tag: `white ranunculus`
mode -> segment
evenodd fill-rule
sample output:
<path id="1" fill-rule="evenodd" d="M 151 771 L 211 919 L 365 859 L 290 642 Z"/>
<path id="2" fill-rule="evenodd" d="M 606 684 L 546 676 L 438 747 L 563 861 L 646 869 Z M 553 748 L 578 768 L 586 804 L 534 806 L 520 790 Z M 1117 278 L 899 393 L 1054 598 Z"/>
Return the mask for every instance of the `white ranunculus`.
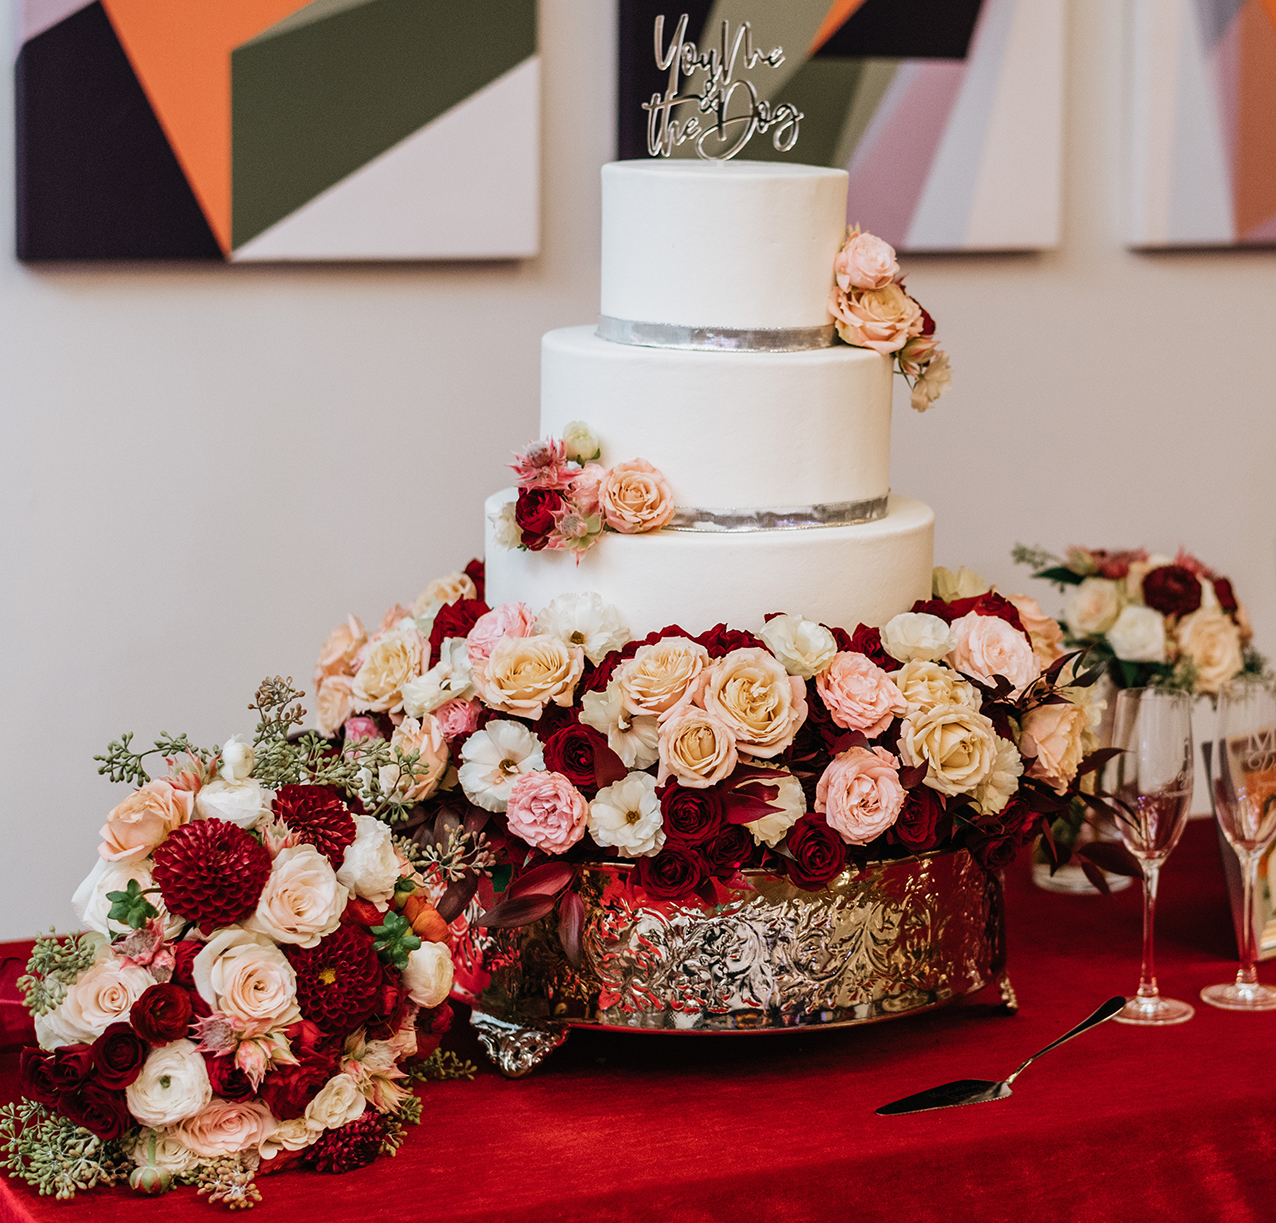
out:
<path id="1" fill-rule="evenodd" d="M 306 1107 L 304 1117 L 313 1130 L 337 1129 L 362 1115 L 367 1103 L 366 1099 L 351 1076 L 340 1073 L 331 1077 Z"/>
<path id="2" fill-rule="evenodd" d="M 1024 767 L 1021 755 L 1013 743 L 999 735 L 994 763 L 988 777 L 973 790 L 971 797 L 977 809 L 984 815 L 996 814 L 1003 810 L 1013 794 L 1017 791 Z"/>
<path id="3" fill-rule="evenodd" d="M 1127 661 L 1163 664 L 1166 660 L 1166 634 L 1162 615 L 1153 608 L 1132 604 L 1123 608 L 1115 622 L 1107 633 L 1107 640 L 1118 658 Z"/>
<path id="4" fill-rule="evenodd" d="M 825 669 L 837 653 L 837 643 L 831 632 L 821 624 L 801 617 L 782 614 L 767 621 L 759 636 L 790 675 L 805 679 L 814 677 Z"/>
<path id="5" fill-rule="evenodd" d="M 276 857 L 255 911 L 243 924 L 247 928 L 267 935 L 277 942 L 311 948 L 338 927 L 349 896 L 349 890 L 338 881 L 327 857 L 308 843 L 281 850 Z"/>
<path id="6" fill-rule="evenodd" d="M 439 662 L 424 674 L 405 685 L 402 691 L 404 711 L 409 717 L 421 719 L 450 700 L 464 700 L 474 695 L 473 680 L 465 638 L 446 638 L 442 643 Z"/>
<path id="7" fill-rule="evenodd" d="M 236 927 L 228 927 L 217 932 L 194 958 L 192 972 L 197 991 L 212 1010 L 227 1015 L 240 1036 L 255 1037 L 291 1025 L 301 1019 L 296 993 L 296 976 L 291 964 L 268 936 Z"/>
<path id="8" fill-rule="evenodd" d="M 226 741 L 221 750 L 222 760 L 221 777 L 228 782 L 241 781 L 249 778 L 255 765 L 255 752 L 252 744 L 241 736 L 233 735 Z"/>
<path id="9" fill-rule="evenodd" d="M 403 970 L 403 981 L 411 1001 L 422 1007 L 431 1008 L 441 1005 L 447 998 L 451 991 L 453 979 L 453 964 L 451 954 L 446 944 L 438 942 L 425 942 L 409 954 L 407 966 Z"/>
<path id="10" fill-rule="evenodd" d="M 82 929 L 96 931 L 104 935 L 127 933 L 130 928 L 117 921 L 109 921 L 108 916 L 113 903 L 108 897 L 110 892 L 127 891 L 129 880 L 136 880 L 143 892 L 154 886 L 151 870 L 151 860 L 106 862 L 99 857 L 88 875 L 78 887 L 72 899 L 72 907 Z M 166 936 L 173 937 L 182 928 L 184 920 L 168 914 L 161 896 L 157 892 L 146 897 L 164 919 Z"/>
<path id="11" fill-rule="evenodd" d="M 956 647 L 956 638 L 949 624 L 938 617 L 924 613 L 904 612 L 892 618 L 880 631 L 882 645 L 886 652 L 901 663 L 916 661 L 938 661 Z"/>
<path id="12" fill-rule="evenodd" d="M 1065 599 L 1064 619 L 1073 637 L 1082 638 L 1103 634 L 1114 625 L 1122 609 L 1123 601 L 1121 590 L 1117 582 L 1099 577 L 1088 577 L 1078 584 L 1071 587 Z"/>
<path id="13" fill-rule="evenodd" d="M 786 771 L 777 771 L 775 777 L 763 777 L 760 784 L 767 785 L 778 783 L 778 792 L 775 798 L 767 800 L 769 805 L 780 807 L 781 810 L 745 824 L 757 843 L 774 847 L 781 841 L 793 824 L 807 812 L 806 798 L 800 782 L 794 775 Z"/>
<path id="14" fill-rule="evenodd" d="M 537 632 L 555 637 L 568 646 L 581 648 L 592 663 L 598 664 L 609 652 L 620 649 L 631 640 L 631 633 L 619 609 L 594 592 L 563 594 L 552 600 L 536 617 Z"/>
<path id="15" fill-rule="evenodd" d="M 588 828 L 596 843 L 604 847 L 616 847 L 624 858 L 655 855 L 664 846 L 665 838 L 660 801 L 656 794 L 656 779 L 646 772 L 630 772 L 626 778 L 600 790 L 590 806 Z"/>
<path id="16" fill-rule="evenodd" d="M 506 809 L 514 781 L 523 773 L 544 770 L 545 764 L 541 741 L 535 734 L 519 723 L 507 720 L 495 720 L 468 737 L 461 751 L 462 763 L 458 770 L 458 779 L 467 798 L 476 805 L 490 811 L 502 812 Z"/>
<path id="17" fill-rule="evenodd" d="M 53 1010 L 35 1018 L 36 1034 L 41 1048 L 52 1049 L 65 1044 L 92 1043 L 113 1023 L 126 1020 L 133 1002 L 156 981 L 145 968 L 136 965 L 128 966 L 107 951 L 99 949 L 100 958 L 80 975 L 68 988 L 63 1001 Z"/>
<path id="18" fill-rule="evenodd" d="M 494 528 L 494 543 L 509 551 L 520 547 L 522 542 L 522 531 L 515 518 L 516 502 L 511 501 L 504 504 L 498 511 L 488 516 Z"/>
<path id="19" fill-rule="evenodd" d="M 195 798 L 197 817 L 203 819 L 217 818 L 234 824 L 245 829 L 251 829 L 270 814 L 270 794 L 256 779 L 230 780 L 219 778 L 202 787 Z"/>
<path id="20" fill-rule="evenodd" d="M 944 566 L 938 566 L 932 570 L 932 589 L 933 597 L 950 603 L 960 599 L 974 597 L 988 592 L 990 588 L 987 582 L 978 574 L 962 565 L 955 573 Z"/>
<path id="21" fill-rule="evenodd" d="M 595 432 L 586 422 L 575 420 L 568 423 L 563 429 L 562 438 L 567 459 L 583 465 L 600 457 L 601 451 L 601 444 Z"/>
<path id="22" fill-rule="evenodd" d="M 126 1100 L 129 1111 L 139 1123 L 156 1128 L 175 1124 L 197 1114 L 209 1104 L 212 1098 L 212 1091 L 204 1059 L 193 1042 L 181 1038 L 154 1049 L 150 1052 L 137 1079 L 126 1088 Z"/>
<path id="23" fill-rule="evenodd" d="M 614 679 L 604 693 L 588 692 L 582 696 L 580 721 L 605 735 L 609 746 L 629 769 L 644 769 L 655 763 L 659 756 L 659 719 L 651 715 L 632 715 L 625 708 L 619 684 Z"/>
<path id="24" fill-rule="evenodd" d="M 341 867 L 336 874 L 337 881 L 346 887 L 355 895 L 379 906 L 388 904 L 392 898 L 399 875 L 399 861 L 393 845 L 391 829 L 379 820 L 368 815 L 355 815 L 356 839 L 346 849 Z"/>

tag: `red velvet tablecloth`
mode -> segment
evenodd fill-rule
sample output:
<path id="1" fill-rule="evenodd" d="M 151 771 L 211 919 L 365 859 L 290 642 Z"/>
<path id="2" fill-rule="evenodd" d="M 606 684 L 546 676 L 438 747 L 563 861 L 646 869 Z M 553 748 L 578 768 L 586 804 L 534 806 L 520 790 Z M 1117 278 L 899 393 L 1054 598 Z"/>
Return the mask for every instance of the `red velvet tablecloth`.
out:
<path id="1" fill-rule="evenodd" d="M 562 1221 L 927 1220 L 1276 1220 L 1276 1089 L 1271 1072 L 1276 1016 L 1225 1013 L 1199 1003 L 1195 1019 L 1176 1027 L 1151 1031 L 1109 1023 L 1035 1064 L 1007 1101 L 896 1118 L 877 1117 L 875 1106 L 953 1078 L 1003 1076 L 1113 993 L 1132 992 L 1137 984 L 1140 919 L 1138 885 L 1113 898 L 1054 896 L 1032 888 L 1023 862 L 1008 877 L 1010 971 L 1023 1009 L 1013 1018 L 998 1013 L 992 992 L 936 1012 L 858 1028 L 788 1034 L 692 1035 L 577 1033 L 530 1079 L 507 1082 L 483 1064 L 476 1079 L 423 1087 L 424 1119 L 397 1156 L 343 1177 L 291 1172 L 263 1178 L 256 1221 Z M 1235 945 L 1212 824 L 1193 823 L 1163 873 L 1158 940 L 1162 991 L 1195 1003 L 1199 988 L 1235 974 Z M 148 1219 L 173 1223 L 212 1218 L 217 1210 L 185 1188 L 153 1201 L 120 1189 L 94 1191 L 69 1204 L 38 1198 L 22 1184 L 0 1183 L 0 1221 Z M 0 1095 L 13 1096 L 15 1056 L 0 1058 Z"/>

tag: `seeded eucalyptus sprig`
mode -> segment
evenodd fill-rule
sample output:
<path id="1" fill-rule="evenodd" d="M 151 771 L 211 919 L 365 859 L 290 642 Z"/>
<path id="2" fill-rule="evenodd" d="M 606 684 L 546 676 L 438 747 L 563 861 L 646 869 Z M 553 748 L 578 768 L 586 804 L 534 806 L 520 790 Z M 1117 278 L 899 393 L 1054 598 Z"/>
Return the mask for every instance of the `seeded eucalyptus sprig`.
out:
<path id="1" fill-rule="evenodd" d="M 153 747 L 141 752 L 132 751 L 133 732 L 125 732 L 116 740 L 111 741 L 105 754 L 92 757 L 99 763 L 98 774 L 107 776 L 112 782 L 127 782 L 142 786 L 150 781 L 151 777 L 143 764 L 145 757 L 156 754 L 164 758 L 172 758 L 188 753 L 201 759 L 211 758 L 216 752 L 207 752 L 191 744 L 185 734 L 174 736 L 164 731 L 154 742 Z"/>
<path id="2" fill-rule="evenodd" d="M 111 1185 L 125 1178 L 127 1162 L 118 1141 L 105 1142 L 88 1131 L 40 1104 L 27 1099 L 0 1107 L 0 1169 L 26 1181 L 42 1195 L 51 1195 L 64 1200 L 100 1185 Z"/>
<path id="3" fill-rule="evenodd" d="M 69 936 L 64 940 L 51 928 L 49 935 L 37 935 L 25 974 L 15 982 L 24 995 L 26 1006 L 34 1016 L 40 1016 L 56 1008 L 64 999 L 68 986 L 74 983 L 82 973 L 94 963 L 99 949 L 107 941 L 103 935 L 93 932 Z"/>

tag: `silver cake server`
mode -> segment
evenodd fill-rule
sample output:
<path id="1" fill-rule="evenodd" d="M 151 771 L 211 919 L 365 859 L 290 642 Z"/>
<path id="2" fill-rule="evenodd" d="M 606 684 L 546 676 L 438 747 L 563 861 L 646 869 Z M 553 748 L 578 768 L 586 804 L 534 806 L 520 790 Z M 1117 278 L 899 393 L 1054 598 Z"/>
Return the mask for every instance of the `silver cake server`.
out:
<path id="1" fill-rule="evenodd" d="M 1082 1022 L 1031 1056 L 1003 1081 L 976 1080 L 972 1079 L 954 1081 L 906 1097 L 880 1107 L 875 1111 L 879 1115 L 899 1115 L 1003 1099 L 1012 1094 L 1011 1085 L 1026 1068 L 1046 1053 L 1114 1016 L 1126 1005 L 1125 996 L 1116 996 L 1109 999 Z"/>

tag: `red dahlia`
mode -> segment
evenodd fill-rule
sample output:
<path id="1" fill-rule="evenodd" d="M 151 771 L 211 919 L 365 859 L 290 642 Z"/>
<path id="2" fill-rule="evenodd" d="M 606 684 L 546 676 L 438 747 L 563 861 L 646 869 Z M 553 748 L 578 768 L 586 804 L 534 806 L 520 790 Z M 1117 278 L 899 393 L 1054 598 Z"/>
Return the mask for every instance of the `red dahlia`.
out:
<path id="1" fill-rule="evenodd" d="M 193 822 L 175 830 L 154 852 L 154 879 L 170 912 L 199 924 L 205 932 L 222 925 L 229 925 L 248 916 L 255 909 L 271 870 L 271 857 L 267 850 L 249 834 L 232 823 L 215 818 Z"/>
<path id="2" fill-rule="evenodd" d="M 272 804 L 272 811 L 288 828 L 325 855 L 336 870 L 341 867 L 347 847 L 355 841 L 356 829 L 354 819 L 333 788 L 319 785 L 286 785 L 279 790 Z"/>
<path id="3" fill-rule="evenodd" d="M 372 936 L 360 925 L 343 925 L 312 948 L 287 947 L 286 952 L 296 974 L 298 1002 L 303 1016 L 331 1035 L 347 1035 L 369 1014 L 380 997 L 382 972 Z"/>
<path id="4" fill-rule="evenodd" d="M 369 1165 L 377 1158 L 387 1134 L 387 1126 L 381 1115 L 368 1108 L 355 1120 L 337 1129 L 328 1131 L 308 1149 L 306 1159 L 319 1172 L 345 1173 Z"/>

